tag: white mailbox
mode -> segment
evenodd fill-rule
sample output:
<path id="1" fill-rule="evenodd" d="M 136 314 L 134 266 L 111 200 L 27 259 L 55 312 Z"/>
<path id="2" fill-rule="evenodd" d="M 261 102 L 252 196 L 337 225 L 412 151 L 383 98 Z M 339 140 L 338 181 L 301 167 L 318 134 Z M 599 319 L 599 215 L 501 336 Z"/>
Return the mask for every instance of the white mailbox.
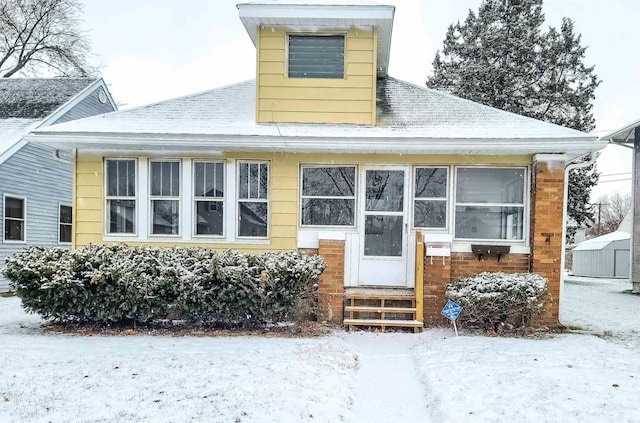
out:
<path id="1" fill-rule="evenodd" d="M 432 257 L 449 257 L 451 253 L 452 234 L 432 233 L 427 233 L 423 235 L 423 240 L 425 247 L 425 255 Z"/>

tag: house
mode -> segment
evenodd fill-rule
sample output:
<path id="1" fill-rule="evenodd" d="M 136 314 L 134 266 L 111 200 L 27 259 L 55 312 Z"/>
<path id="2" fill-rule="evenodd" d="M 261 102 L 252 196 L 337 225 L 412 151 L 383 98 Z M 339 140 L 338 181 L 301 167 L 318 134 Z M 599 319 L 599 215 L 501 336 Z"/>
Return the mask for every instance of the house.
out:
<path id="1" fill-rule="evenodd" d="M 630 233 L 622 230 L 618 230 L 613 232 L 581 242 L 573 250 L 573 261 L 571 270 L 573 275 L 580 276 L 596 277 L 625 278 L 629 278 L 630 262 Z"/>
<path id="2" fill-rule="evenodd" d="M 633 149 L 633 157 L 632 196 L 633 200 L 631 220 L 632 224 L 631 237 L 631 272 L 630 277 L 632 284 L 634 293 L 640 293 L 640 202 L 635 200 L 640 197 L 640 120 L 638 120 L 601 137 L 601 141 L 604 141 Z"/>
<path id="3" fill-rule="evenodd" d="M 235 248 L 247 251 L 299 249 L 320 254 L 328 264 L 319 284 L 319 318 L 345 324 L 418 326 L 441 323 L 445 285 L 455 277 L 483 271 L 536 272 L 548 278 L 552 298 L 542 324 L 557 325 L 563 233 L 563 205 L 567 162 L 600 148 L 595 136 L 494 109 L 388 76 L 394 7 L 359 1 L 349 5 L 332 2 L 261 1 L 238 4 L 240 19 L 256 47 L 256 79 L 145 106 L 35 130 L 29 140 L 51 146 L 73 148 L 76 222 L 72 235 L 74 246 L 113 242 L 167 246 L 205 246 L 217 249 Z"/>
<path id="4" fill-rule="evenodd" d="M 2 237 L 0 241 L 0 267 L 2 267 L 7 256 L 31 245 L 54 246 L 71 246 L 72 220 L 72 156 L 69 148 L 60 148 L 39 144 L 28 143 L 22 136 L 35 128 L 43 128 L 54 124 L 116 110 L 115 105 L 103 80 L 94 78 L 0 78 L 0 212 L 2 216 Z M 0 292 L 8 291 L 8 281 L 0 275 Z"/>

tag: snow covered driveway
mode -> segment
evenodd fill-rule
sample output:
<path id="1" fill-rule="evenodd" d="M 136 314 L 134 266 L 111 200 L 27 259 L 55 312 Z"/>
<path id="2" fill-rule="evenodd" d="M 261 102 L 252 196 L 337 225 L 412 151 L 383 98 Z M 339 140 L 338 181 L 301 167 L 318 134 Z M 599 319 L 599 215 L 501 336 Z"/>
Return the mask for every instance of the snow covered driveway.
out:
<path id="1" fill-rule="evenodd" d="M 341 332 L 320 339 L 295 339 L 252 337 L 93 336 L 43 335 L 38 317 L 22 313 L 17 298 L 0 298 L 0 422 L 346 422 L 559 422 L 640 422 L 640 359 L 636 331 L 640 326 L 640 297 L 620 293 L 629 286 L 608 282 L 604 284 L 567 284 L 564 293 L 565 322 L 610 335 L 600 336 L 567 334 L 538 339 L 497 338 L 455 335 L 448 329 L 428 330 L 421 334 Z M 616 318 L 610 308 L 622 303 Z"/>

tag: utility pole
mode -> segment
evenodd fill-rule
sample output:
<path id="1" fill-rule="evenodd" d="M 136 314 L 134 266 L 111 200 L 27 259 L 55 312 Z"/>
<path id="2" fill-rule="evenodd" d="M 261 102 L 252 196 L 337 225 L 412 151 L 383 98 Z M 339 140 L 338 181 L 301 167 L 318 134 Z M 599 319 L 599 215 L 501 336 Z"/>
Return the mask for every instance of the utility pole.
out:
<path id="1" fill-rule="evenodd" d="M 593 206 L 598 206 L 598 214 L 597 227 L 597 231 L 596 236 L 600 236 L 601 234 L 601 212 L 602 206 L 606 206 L 610 204 L 608 203 L 604 203 L 600 202 L 598 203 L 594 203 Z"/>

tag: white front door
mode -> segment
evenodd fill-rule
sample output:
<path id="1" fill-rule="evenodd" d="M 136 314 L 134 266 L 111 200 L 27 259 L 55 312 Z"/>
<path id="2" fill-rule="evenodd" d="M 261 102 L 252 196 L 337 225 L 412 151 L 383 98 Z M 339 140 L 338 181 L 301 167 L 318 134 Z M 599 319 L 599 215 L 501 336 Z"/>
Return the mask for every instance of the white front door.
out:
<path id="1" fill-rule="evenodd" d="M 407 287 L 407 238 L 408 180 L 410 172 L 409 168 L 398 166 L 368 166 L 363 168 L 360 185 L 362 202 L 360 208 L 360 258 L 358 284 L 362 286 L 384 286 Z"/>

